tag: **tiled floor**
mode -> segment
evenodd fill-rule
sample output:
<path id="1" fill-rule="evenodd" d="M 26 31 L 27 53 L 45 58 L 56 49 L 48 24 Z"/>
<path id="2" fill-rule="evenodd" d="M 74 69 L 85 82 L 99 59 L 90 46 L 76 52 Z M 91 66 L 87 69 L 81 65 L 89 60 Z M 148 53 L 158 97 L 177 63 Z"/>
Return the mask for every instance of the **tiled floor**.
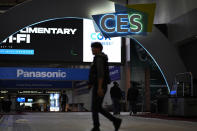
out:
<path id="1" fill-rule="evenodd" d="M 91 113 L 87 112 L 83 113 L 26 113 L 22 115 L 5 115 L 0 123 L 0 131 L 88 131 L 92 128 L 92 124 Z M 134 116 L 129 116 L 128 113 L 124 113 L 119 116 L 119 117 L 123 119 L 123 121 L 121 127 L 119 131 L 196 131 L 197 129 L 197 122 L 180 121 L 172 120 L 167 120 L 151 118 L 138 117 Z M 114 131 L 114 129 L 112 123 L 102 116 L 100 116 L 101 126 L 101 131 Z"/>
<path id="2" fill-rule="evenodd" d="M 161 114 L 147 113 L 140 113 L 142 114 L 133 115 L 137 117 L 153 118 L 168 120 L 173 120 L 184 121 L 197 122 L 197 117 L 191 116 L 193 117 L 188 117 L 174 116 L 169 116 L 166 114 Z"/>

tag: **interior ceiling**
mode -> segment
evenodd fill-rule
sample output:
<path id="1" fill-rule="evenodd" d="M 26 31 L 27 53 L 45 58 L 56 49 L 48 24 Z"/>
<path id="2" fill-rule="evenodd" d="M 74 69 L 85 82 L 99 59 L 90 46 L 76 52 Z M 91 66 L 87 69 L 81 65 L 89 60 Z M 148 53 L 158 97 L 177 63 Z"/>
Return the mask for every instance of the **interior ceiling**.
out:
<path id="1" fill-rule="evenodd" d="M 0 14 L 4 13 L 5 12 L 10 9 L 10 8 L 15 6 L 27 0 L 0 0 Z"/>
<path id="2" fill-rule="evenodd" d="M 9 5 L 11 6 L 12 4 L 13 6 L 23 2 L 27 0 L 0 0 L 0 4 L 1 6 L 6 5 L 4 6 Z"/>
<path id="3" fill-rule="evenodd" d="M 158 24 L 167 23 L 176 18 L 196 8 L 197 8 L 197 0 L 109 0 L 121 4 L 127 4 L 125 3 L 134 4 L 140 4 L 151 3 L 155 3 L 157 4 L 156 11 L 155 15 L 154 24 Z M 6 11 L 12 7 L 16 6 L 16 5 L 28 0 L 0 0 L 0 14 L 4 13 Z"/>
<path id="4" fill-rule="evenodd" d="M 190 11 L 196 8 L 197 8 L 197 0 L 110 0 L 121 4 L 127 4 L 125 3 L 134 4 L 139 4 L 152 3 L 156 3 L 156 9 L 154 21 L 154 24 L 159 24 L 168 23 L 173 20 L 182 15 L 185 14 Z"/>

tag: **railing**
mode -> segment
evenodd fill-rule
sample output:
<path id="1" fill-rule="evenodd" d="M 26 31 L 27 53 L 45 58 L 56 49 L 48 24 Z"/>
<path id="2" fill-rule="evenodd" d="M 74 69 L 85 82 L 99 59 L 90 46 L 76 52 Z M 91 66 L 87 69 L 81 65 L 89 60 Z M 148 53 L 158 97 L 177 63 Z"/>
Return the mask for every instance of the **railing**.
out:
<path id="1" fill-rule="evenodd" d="M 193 96 L 193 77 L 191 72 L 187 72 L 183 73 L 180 73 L 176 74 L 176 75 L 175 79 L 174 84 L 171 90 L 171 95 L 176 95 L 176 97 L 179 96 L 184 97 L 189 96 Z"/>

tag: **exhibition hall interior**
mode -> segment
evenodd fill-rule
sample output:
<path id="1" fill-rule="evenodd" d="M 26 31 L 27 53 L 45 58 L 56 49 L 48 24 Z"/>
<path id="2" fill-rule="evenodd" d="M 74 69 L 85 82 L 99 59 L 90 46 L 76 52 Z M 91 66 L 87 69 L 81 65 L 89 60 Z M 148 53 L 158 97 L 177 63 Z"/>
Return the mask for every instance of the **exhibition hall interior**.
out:
<path id="1" fill-rule="evenodd" d="M 103 109 L 110 112 L 114 116 L 123 120 L 119 130 L 124 131 L 135 130 L 137 131 L 162 129 L 165 130 L 185 130 L 193 131 L 197 129 L 197 65 L 196 61 L 197 39 L 197 0 L 191 0 L 92 0 L 60 0 L 56 1 L 46 0 L 0 0 L 0 130 L 5 131 L 41 131 L 60 130 L 77 131 L 83 129 L 87 131 L 92 129 L 92 99 L 94 95 L 90 86 L 91 67 L 94 66 L 95 60 L 92 44 L 97 42 L 101 43 L 103 48 L 102 52 L 107 55 L 108 59 L 109 76 L 111 81 L 108 85 L 102 104 Z M 119 112 L 115 113 L 115 102 L 112 96 L 112 88 L 117 85 L 121 91 L 117 92 L 121 95 L 118 105 Z M 114 130 L 112 125 L 101 114 L 100 118 L 101 130 L 105 131 Z M 137 91 L 134 105 L 131 104 L 129 90 L 135 88 Z M 133 18 L 132 22 L 128 24 L 125 19 L 129 20 L 139 12 L 139 18 Z M 127 26 L 131 26 L 129 30 L 137 32 L 122 32 L 127 30 Z M 141 27 L 142 32 L 138 32 L 137 27 Z"/>

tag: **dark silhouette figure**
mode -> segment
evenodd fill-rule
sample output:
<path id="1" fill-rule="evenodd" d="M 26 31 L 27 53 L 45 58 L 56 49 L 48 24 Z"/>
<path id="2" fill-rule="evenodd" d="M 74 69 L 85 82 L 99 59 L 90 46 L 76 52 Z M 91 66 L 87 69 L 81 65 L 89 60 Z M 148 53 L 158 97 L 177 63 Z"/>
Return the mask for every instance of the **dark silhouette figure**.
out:
<path id="1" fill-rule="evenodd" d="M 136 103 L 137 105 L 137 100 L 139 92 L 136 86 L 137 85 L 133 83 L 132 85 L 128 90 L 127 99 L 129 103 L 130 116 L 132 113 L 135 114 L 137 113 L 137 107 Z"/>
<path id="2" fill-rule="evenodd" d="M 6 112 L 6 103 L 4 99 L 2 99 L 2 111 L 5 112 Z"/>
<path id="3" fill-rule="evenodd" d="M 100 131 L 99 114 L 97 113 L 100 113 L 110 120 L 113 124 L 115 128 L 115 131 L 119 131 L 118 130 L 121 124 L 121 119 L 115 117 L 107 111 L 103 109 L 102 105 L 105 94 L 107 90 L 107 84 L 111 83 L 110 82 L 109 70 L 108 65 L 108 59 L 106 54 L 102 53 L 103 45 L 99 42 L 94 42 L 96 43 L 92 43 L 91 48 L 92 48 L 92 52 L 94 56 L 94 59 L 90 69 L 89 78 L 89 88 L 93 88 L 92 91 L 92 110 L 93 126 L 94 126 L 92 130 L 90 131 Z"/>
<path id="4" fill-rule="evenodd" d="M 12 103 L 10 99 L 6 99 L 5 102 L 3 99 L 2 104 L 2 108 L 3 112 L 6 112 L 7 113 L 11 111 L 11 107 Z"/>
<path id="5" fill-rule="evenodd" d="M 0 99 L 0 112 L 4 111 L 3 110 L 2 108 L 3 100 L 3 99 Z"/>
<path id="6" fill-rule="evenodd" d="M 65 112 L 66 108 L 66 105 L 68 101 L 68 97 L 66 93 L 66 91 L 63 91 L 61 95 L 61 111 L 64 112 Z"/>
<path id="7" fill-rule="evenodd" d="M 119 89 L 119 84 L 117 82 L 113 82 L 114 86 L 111 88 L 110 93 L 113 105 L 113 111 L 114 115 L 120 114 L 121 107 L 120 106 L 120 101 L 122 97 L 122 92 L 120 88 Z"/>

